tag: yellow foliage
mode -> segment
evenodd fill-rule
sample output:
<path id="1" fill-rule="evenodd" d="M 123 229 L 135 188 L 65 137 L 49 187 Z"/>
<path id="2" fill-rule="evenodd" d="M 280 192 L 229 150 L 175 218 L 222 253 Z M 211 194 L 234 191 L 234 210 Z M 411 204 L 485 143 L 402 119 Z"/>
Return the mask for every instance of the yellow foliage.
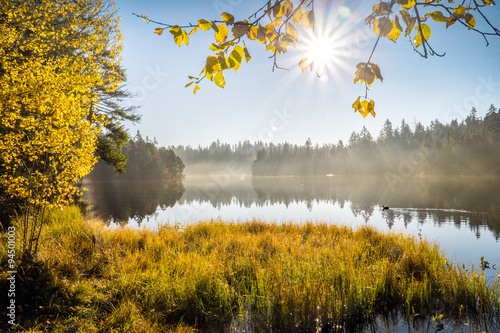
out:
<path id="1" fill-rule="evenodd" d="M 107 91 L 114 91 L 121 82 L 116 70 L 119 63 L 121 34 L 118 25 L 118 19 L 114 18 L 114 7 L 102 0 L 87 0 L 81 1 L 60 0 L 56 1 L 41 1 L 36 3 L 25 1 L 2 1 L 1 13 L 9 13 L 0 22 L 0 62 L 2 69 L 0 76 L 0 167 L 0 190 L 13 197 L 37 206 L 58 206 L 66 204 L 78 193 L 75 183 L 90 172 L 96 160 L 94 156 L 97 136 L 104 121 L 103 117 L 97 116 L 91 111 L 98 102 L 97 87 L 103 87 Z"/>

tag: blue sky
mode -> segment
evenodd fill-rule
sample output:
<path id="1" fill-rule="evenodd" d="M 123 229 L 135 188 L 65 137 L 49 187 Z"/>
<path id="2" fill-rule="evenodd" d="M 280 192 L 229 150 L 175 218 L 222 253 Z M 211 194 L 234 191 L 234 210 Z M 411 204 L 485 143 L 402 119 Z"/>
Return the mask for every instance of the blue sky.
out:
<path id="1" fill-rule="evenodd" d="M 232 73 L 225 75 L 227 84 L 223 90 L 206 80 L 201 83 L 201 88 L 195 96 L 190 88 L 183 88 L 189 81 L 187 76 L 199 74 L 208 55 L 213 52 L 207 49 L 213 39 L 213 32 L 198 32 L 192 35 L 188 46 L 177 47 L 168 31 L 161 36 L 152 33 L 157 26 L 135 17 L 132 13 L 147 14 L 150 19 L 172 24 L 194 23 L 199 19 L 220 19 L 219 15 L 223 10 L 234 14 L 237 21 L 246 17 L 266 1 L 223 0 L 143 1 L 117 0 L 124 40 L 123 62 L 128 78 L 127 88 L 138 96 L 133 101 L 141 106 L 142 122 L 129 127 L 132 134 L 139 130 L 145 136 L 157 139 L 162 146 L 177 145 L 206 146 L 218 139 L 222 142 L 236 143 L 242 140 L 304 143 L 309 136 L 314 143 L 347 141 L 353 131 L 359 132 L 364 125 L 376 137 L 387 118 L 397 127 L 403 118 L 411 125 L 416 121 L 428 125 L 433 118 L 448 123 L 452 118 L 464 119 L 474 105 L 483 116 L 491 103 L 500 108 L 500 37 L 491 37 L 488 48 L 482 36 L 456 24 L 446 30 L 442 24 L 430 23 L 433 33 L 430 42 L 438 53 L 446 52 L 446 56 L 424 59 L 412 50 L 411 46 L 402 35 L 396 44 L 384 38 L 380 41 L 372 61 L 380 66 L 384 82 L 377 81 L 370 88 L 369 97 L 375 100 L 376 118 L 370 115 L 364 118 L 350 107 L 359 95 L 364 95 L 364 86 L 353 82 L 356 63 L 367 61 L 377 37 L 362 23 L 376 1 L 317 1 L 317 35 L 326 30 L 333 40 L 336 56 L 332 66 L 321 79 L 309 71 L 302 73 L 298 66 L 302 53 L 302 49 L 291 50 L 279 60 L 279 65 L 290 69 L 272 72 L 272 61 L 260 43 L 246 43 L 253 58 L 241 67 L 236 75 Z M 500 27 L 500 6 L 486 8 L 485 13 L 496 27 Z"/>

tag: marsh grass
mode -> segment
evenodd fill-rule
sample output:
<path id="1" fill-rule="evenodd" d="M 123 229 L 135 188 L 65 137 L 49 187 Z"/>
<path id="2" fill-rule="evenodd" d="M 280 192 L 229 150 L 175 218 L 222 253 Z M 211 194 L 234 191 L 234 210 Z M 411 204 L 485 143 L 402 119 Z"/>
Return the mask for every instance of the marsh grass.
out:
<path id="1" fill-rule="evenodd" d="M 160 226 L 155 230 L 106 227 L 96 220 L 82 218 L 76 206 L 60 211 L 53 211 L 48 218 L 37 262 L 21 269 L 17 305 L 29 304 L 18 312 L 18 324 L 28 331 L 63 332 L 160 332 L 229 331 L 233 331 L 324 332 L 353 331 L 374 328 L 378 321 L 390 326 L 391 318 L 403 318 L 412 328 L 422 319 L 438 323 L 442 320 L 451 325 L 491 329 L 498 326 L 500 315 L 500 297 L 498 280 L 487 283 L 481 271 L 473 268 L 466 269 L 449 262 L 434 244 L 395 233 L 387 234 L 365 227 L 354 230 L 349 227 L 321 224 L 276 224 L 257 221 L 239 222 L 208 221 L 185 227 Z M 5 264 L 6 253 L 2 248 L 1 259 Z"/>

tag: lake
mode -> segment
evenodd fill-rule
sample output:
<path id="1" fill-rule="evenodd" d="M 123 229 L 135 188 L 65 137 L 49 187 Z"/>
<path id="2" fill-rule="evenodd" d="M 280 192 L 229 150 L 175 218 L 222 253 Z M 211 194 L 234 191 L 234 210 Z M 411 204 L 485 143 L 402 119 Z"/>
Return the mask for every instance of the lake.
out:
<path id="1" fill-rule="evenodd" d="M 321 176 L 307 177 L 265 177 L 214 175 L 209 176 L 186 176 L 181 184 L 159 182 L 126 182 L 84 181 L 85 192 L 82 198 L 90 202 L 93 213 L 115 226 L 128 224 L 133 227 L 145 226 L 151 228 L 163 223 L 185 225 L 213 219 L 240 222 L 256 219 L 277 223 L 302 223 L 307 221 L 350 225 L 355 228 L 362 225 L 370 225 L 378 230 L 400 232 L 436 242 L 449 258 L 469 266 L 479 267 L 483 256 L 490 268 L 485 270 L 485 275 L 491 280 L 499 274 L 500 260 L 500 179 L 496 177 L 418 177 L 403 179 L 364 176 L 354 177 Z M 391 209 L 381 210 L 382 205 L 387 205 Z"/>

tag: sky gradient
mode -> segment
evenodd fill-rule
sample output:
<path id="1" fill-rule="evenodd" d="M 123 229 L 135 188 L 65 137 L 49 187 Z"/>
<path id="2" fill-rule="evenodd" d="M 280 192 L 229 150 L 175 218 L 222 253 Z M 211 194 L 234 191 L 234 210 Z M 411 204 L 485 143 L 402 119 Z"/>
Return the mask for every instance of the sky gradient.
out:
<path id="1" fill-rule="evenodd" d="M 216 139 L 233 144 L 243 140 L 258 141 L 287 142 L 303 144 L 309 136 L 314 144 L 346 142 L 353 131 L 359 132 L 364 125 L 376 138 L 387 118 L 397 127 L 403 118 L 412 126 L 417 121 L 427 126 L 434 118 L 446 123 L 455 118 L 464 119 L 473 107 L 477 108 L 479 116 L 483 116 L 491 103 L 500 108 L 500 37 L 491 37 L 488 48 L 482 36 L 456 24 L 446 30 L 443 24 L 429 23 L 433 33 L 429 41 L 437 53 L 446 53 L 445 57 L 432 57 L 425 59 L 412 50 L 410 43 L 402 35 L 397 43 L 382 38 L 371 61 L 380 66 L 384 81 L 377 81 L 370 87 L 369 98 L 375 99 L 375 119 L 370 114 L 365 118 L 352 110 L 352 103 L 365 93 L 364 85 L 353 82 L 356 63 L 367 61 L 377 37 L 363 22 L 376 1 L 317 1 L 317 34 L 325 34 L 332 38 L 335 55 L 332 65 L 321 78 L 308 71 L 302 73 L 298 66 L 308 34 L 300 31 L 303 43 L 279 58 L 279 65 L 290 69 L 272 71 L 272 61 L 260 43 L 247 43 L 252 59 L 248 64 L 243 64 L 236 74 L 225 71 L 226 85 L 223 90 L 207 80 L 201 83 L 201 88 L 195 96 L 191 88 L 183 88 L 189 82 L 188 75 L 198 75 L 204 65 L 206 57 L 213 52 L 207 49 L 213 39 L 212 31 L 200 32 L 190 36 L 190 45 L 178 47 L 167 30 L 161 37 L 153 33 L 157 25 L 146 23 L 131 13 L 147 14 L 150 19 L 172 24 L 194 23 L 199 19 L 218 20 L 220 12 L 227 11 L 239 20 L 247 17 L 266 1 L 221 0 L 145 1 L 117 0 L 124 42 L 123 63 L 128 75 L 127 89 L 136 95 L 134 103 L 141 106 L 142 122 L 129 126 L 131 135 L 140 130 L 142 136 L 155 137 L 162 146 L 180 145 L 207 146 Z M 484 12 L 496 27 L 500 27 L 500 8 L 488 7 Z"/>

